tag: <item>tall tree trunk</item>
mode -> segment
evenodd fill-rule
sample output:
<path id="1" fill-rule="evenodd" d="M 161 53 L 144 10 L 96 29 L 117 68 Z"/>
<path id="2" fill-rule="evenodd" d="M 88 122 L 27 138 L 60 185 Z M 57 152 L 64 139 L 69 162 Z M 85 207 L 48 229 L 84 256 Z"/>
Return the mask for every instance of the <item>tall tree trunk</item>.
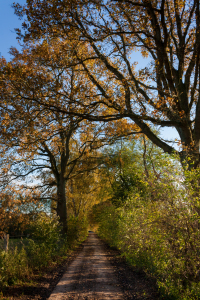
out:
<path id="1" fill-rule="evenodd" d="M 64 178 L 60 178 L 58 181 L 57 188 L 57 215 L 59 216 L 61 225 L 62 225 L 62 233 L 65 234 L 67 233 L 67 210 L 66 201 L 65 184 L 65 180 Z"/>

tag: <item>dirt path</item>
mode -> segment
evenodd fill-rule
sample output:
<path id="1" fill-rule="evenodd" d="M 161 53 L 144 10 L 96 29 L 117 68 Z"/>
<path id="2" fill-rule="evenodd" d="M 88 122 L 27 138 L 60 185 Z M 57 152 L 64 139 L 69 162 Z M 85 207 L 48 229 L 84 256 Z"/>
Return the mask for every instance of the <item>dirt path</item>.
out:
<path id="1" fill-rule="evenodd" d="M 115 272 L 108 259 L 108 254 L 104 250 L 103 244 L 97 237 L 94 233 L 89 233 L 88 239 L 85 241 L 83 250 L 77 257 L 69 267 L 64 275 L 48 299 L 50 300 L 79 299 L 85 299 L 89 300 L 96 299 L 102 299 L 106 300 L 108 299 L 119 300 L 124 299 L 122 290 L 120 288 L 117 280 L 115 276 Z"/>

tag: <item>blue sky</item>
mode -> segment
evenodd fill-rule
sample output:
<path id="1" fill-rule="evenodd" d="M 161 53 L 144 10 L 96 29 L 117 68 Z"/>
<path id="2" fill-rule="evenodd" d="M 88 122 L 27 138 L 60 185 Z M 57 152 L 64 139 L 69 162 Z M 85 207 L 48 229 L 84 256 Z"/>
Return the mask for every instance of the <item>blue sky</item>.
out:
<path id="1" fill-rule="evenodd" d="M 16 39 L 16 35 L 14 29 L 15 28 L 20 28 L 21 26 L 21 22 L 18 18 L 14 13 L 14 9 L 11 7 L 14 1 L 15 0 L 0 0 L 0 42 L 1 40 L 0 47 L 0 54 L 8 60 L 12 59 L 8 52 L 10 47 L 13 46 L 19 49 L 20 49 L 20 45 Z M 177 134 L 176 130 L 175 130 L 171 128 L 166 128 L 161 130 L 163 138 L 170 140 L 173 140 L 174 138 L 178 138 L 178 134 Z M 139 60 L 139 64 L 137 65 L 144 65 L 144 60 L 140 57 L 138 52 L 136 52 L 133 57 L 135 60 Z M 21 4 L 26 4 L 26 0 L 17 0 L 15 1 Z"/>
<path id="2" fill-rule="evenodd" d="M 21 26 L 21 22 L 18 18 L 14 13 L 14 9 L 11 7 L 14 1 L 15 0 L 0 0 L 0 42 L 1 40 L 0 46 L 0 50 L 1 56 L 5 57 L 8 60 L 10 60 L 9 49 L 12 45 L 13 46 L 17 48 L 20 48 L 18 41 L 16 39 L 16 35 L 14 29 L 15 28 L 20 28 Z M 21 4 L 25 4 L 27 0 L 19 0 L 15 2 L 17 2 Z"/>

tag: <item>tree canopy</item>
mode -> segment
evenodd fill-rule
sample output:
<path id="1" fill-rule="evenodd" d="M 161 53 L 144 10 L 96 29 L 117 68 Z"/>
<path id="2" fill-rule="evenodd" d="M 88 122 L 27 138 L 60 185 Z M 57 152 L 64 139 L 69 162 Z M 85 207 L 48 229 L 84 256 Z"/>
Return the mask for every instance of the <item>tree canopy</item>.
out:
<path id="1" fill-rule="evenodd" d="M 6 184 L 6 179 L 19 179 L 37 171 L 42 182 L 41 196 L 57 200 L 57 214 L 66 221 L 66 182 L 77 174 L 83 174 L 84 169 L 93 168 L 98 165 L 92 157 L 92 152 L 122 137 L 142 133 L 157 146 L 168 153 L 178 152 L 182 165 L 187 158 L 190 168 L 199 167 L 200 127 L 199 121 L 200 81 L 200 66 L 199 62 L 200 48 L 199 2 L 195 0 L 191 1 L 164 0 L 156 1 L 144 0 L 134 1 L 118 0 L 60 1 L 56 0 L 44 1 L 28 0 L 24 7 L 15 4 L 15 12 L 19 17 L 24 18 L 23 29 L 16 32 L 23 42 L 23 50 L 20 52 L 13 48 L 9 51 L 13 58 L 9 63 L 2 57 L 0 63 L 0 93 L 2 161 L 5 165 L 2 169 L 2 184 Z M 155 127 L 174 127 L 179 135 L 179 150 L 158 135 Z M 135 51 L 140 51 L 143 57 L 148 57 L 148 65 L 144 68 L 140 68 L 134 58 Z M 148 169 L 146 164 L 146 175 L 148 178 Z M 145 153 L 142 160 L 145 164 Z"/>
<path id="2" fill-rule="evenodd" d="M 152 124 L 159 126 L 174 127 L 177 131 L 180 137 L 181 148 L 179 152 L 182 162 L 189 154 L 192 166 L 196 168 L 199 164 L 200 115 L 199 104 L 199 91 L 200 20 L 198 0 L 188 1 L 166 0 L 154 1 L 146 0 L 136 1 L 122 0 L 58 1 L 54 0 L 48 1 L 41 1 L 29 0 L 23 9 L 19 4 L 14 5 L 19 16 L 25 15 L 26 19 L 23 25 L 24 30 L 24 41 L 27 45 L 33 42 L 42 43 L 50 41 L 56 43 L 58 39 L 67 53 L 69 42 L 73 49 L 73 64 L 79 65 L 82 71 L 91 82 L 92 91 L 97 97 L 88 99 L 87 112 L 83 113 L 85 118 L 93 120 L 102 120 L 106 121 L 121 118 L 129 118 L 142 130 L 145 135 L 166 152 L 171 153 L 175 150 L 169 143 L 156 136 L 152 129 Z M 148 56 L 151 61 L 147 67 L 139 70 L 135 69 L 134 53 L 138 49 L 144 57 Z M 78 109 L 85 107 L 85 102 L 79 101 Z M 100 109 L 93 113 L 88 108 L 92 106 Z M 80 110 L 72 111 L 78 114 Z"/>

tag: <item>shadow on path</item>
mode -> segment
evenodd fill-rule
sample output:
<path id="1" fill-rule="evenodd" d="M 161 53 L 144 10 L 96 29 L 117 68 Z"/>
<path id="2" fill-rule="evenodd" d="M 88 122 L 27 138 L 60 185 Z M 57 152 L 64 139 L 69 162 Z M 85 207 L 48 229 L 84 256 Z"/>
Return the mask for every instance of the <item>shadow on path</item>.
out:
<path id="1" fill-rule="evenodd" d="M 108 258 L 108 254 L 105 252 L 103 242 L 93 233 L 89 233 L 88 239 L 85 241 L 83 250 L 72 263 L 69 267 L 56 287 L 49 298 L 49 300 L 79 299 L 86 299 L 90 300 L 95 299 L 110 299 L 117 300 L 124 299 L 122 289 L 121 291 L 120 286 L 115 276 L 113 268 L 109 262 Z"/>

